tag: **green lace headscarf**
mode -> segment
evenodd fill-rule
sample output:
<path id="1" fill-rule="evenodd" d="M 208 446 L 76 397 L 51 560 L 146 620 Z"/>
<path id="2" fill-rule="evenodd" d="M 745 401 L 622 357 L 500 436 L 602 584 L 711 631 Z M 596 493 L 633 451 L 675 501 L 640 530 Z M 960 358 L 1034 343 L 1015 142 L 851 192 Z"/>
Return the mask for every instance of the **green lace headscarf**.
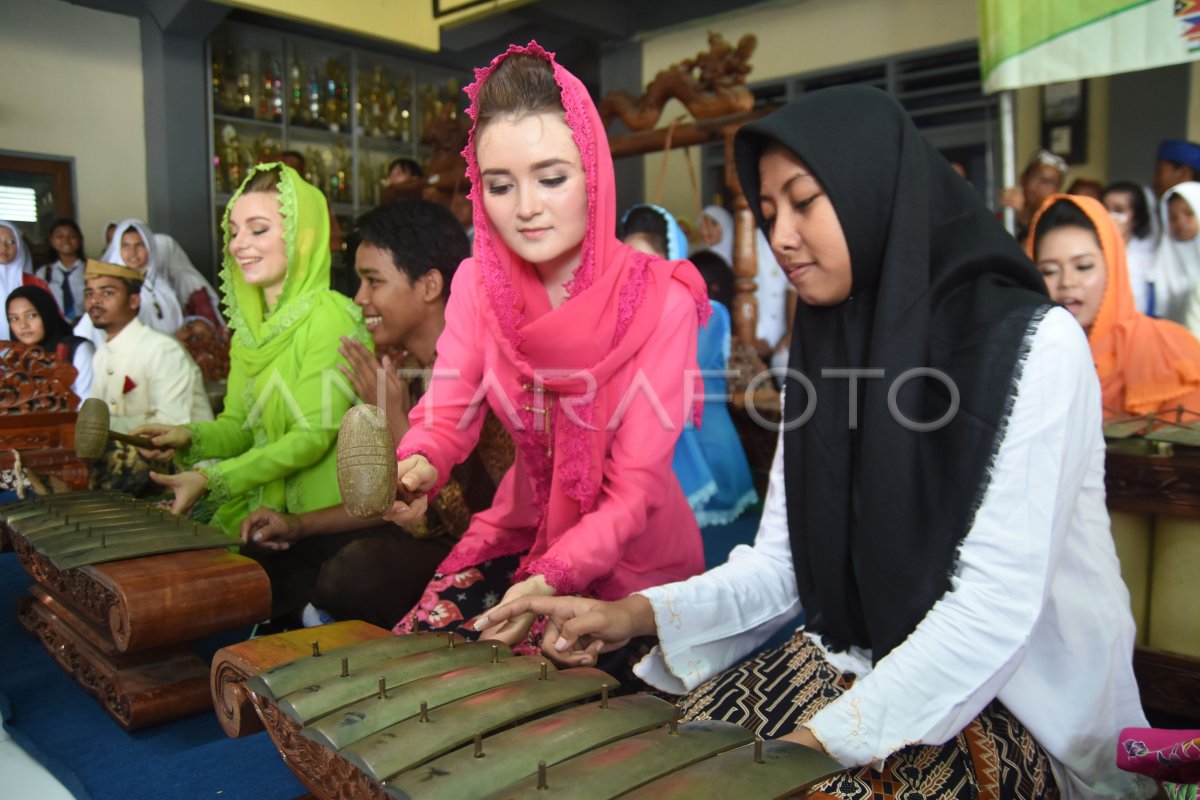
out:
<path id="1" fill-rule="evenodd" d="M 256 165 L 229 202 L 221 220 L 224 242 L 221 287 L 230 327 L 234 332 L 232 343 L 250 375 L 255 375 L 272 363 L 287 348 L 298 323 L 319 303 L 334 303 L 344 308 L 353 316 L 358 317 L 358 310 L 350 300 L 330 289 L 331 278 L 330 231 L 326 198 L 317 188 L 303 180 L 295 170 L 279 162 Z M 246 283 L 241 269 L 230 251 L 229 217 L 231 209 L 257 174 L 272 170 L 279 172 L 278 195 L 283 224 L 287 258 L 287 270 L 283 287 L 275 307 L 269 314 L 262 289 Z"/>

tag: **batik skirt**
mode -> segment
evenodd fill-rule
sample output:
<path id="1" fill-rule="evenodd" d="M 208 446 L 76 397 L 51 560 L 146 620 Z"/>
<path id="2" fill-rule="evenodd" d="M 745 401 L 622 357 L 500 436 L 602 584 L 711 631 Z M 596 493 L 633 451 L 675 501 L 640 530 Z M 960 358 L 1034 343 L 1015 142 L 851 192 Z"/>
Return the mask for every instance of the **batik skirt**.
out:
<path id="1" fill-rule="evenodd" d="M 967 800 L 1056 800 L 1059 796 L 1048 757 L 1022 724 L 998 701 L 994 701 L 959 734 L 941 746 L 911 745 L 886 758 L 881 771 L 868 767 L 851 768 L 816 785 L 808 795 L 815 800 Z M 717 719 L 736 723 L 769 740 L 791 732 L 849 689 L 856 676 L 838 671 L 826 661 L 820 648 L 800 631 L 786 643 L 760 654 L 705 683 L 682 699 L 682 720 Z"/>

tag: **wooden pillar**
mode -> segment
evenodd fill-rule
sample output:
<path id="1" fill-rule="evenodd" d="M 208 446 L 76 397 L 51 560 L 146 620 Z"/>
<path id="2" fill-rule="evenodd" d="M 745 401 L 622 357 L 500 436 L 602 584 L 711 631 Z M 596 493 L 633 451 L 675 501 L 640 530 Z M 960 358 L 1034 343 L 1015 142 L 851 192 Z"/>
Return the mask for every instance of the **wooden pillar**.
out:
<path id="1" fill-rule="evenodd" d="M 724 142 L 725 160 L 724 180 L 730 197 L 734 221 L 733 268 L 734 278 L 734 301 L 731 310 L 733 341 L 747 345 L 752 349 L 755 343 L 758 311 L 756 295 L 757 261 L 755 246 L 755 221 L 741 188 L 734 164 L 733 145 L 734 136 L 740 124 L 722 127 L 721 134 Z"/>

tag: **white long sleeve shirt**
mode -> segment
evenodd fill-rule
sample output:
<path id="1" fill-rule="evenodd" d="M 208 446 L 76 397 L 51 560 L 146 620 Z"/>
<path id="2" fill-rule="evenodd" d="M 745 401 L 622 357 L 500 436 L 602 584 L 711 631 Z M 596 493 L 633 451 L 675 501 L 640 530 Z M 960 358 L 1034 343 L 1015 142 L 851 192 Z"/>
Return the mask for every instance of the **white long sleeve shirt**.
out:
<path id="1" fill-rule="evenodd" d="M 104 342 L 96 352 L 91 396 L 102 399 L 109 407 L 112 430 L 125 433 L 142 424 L 178 425 L 212 420 L 213 416 L 199 368 L 180 342 L 141 323 L 135 317 L 119 334 Z"/>
<path id="2" fill-rule="evenodd" d="M 996 697 L 1020 720 L 1051 757 L 1063 798 L 1143 798 L 1155 792 L 1151 781 L 1116 768 L 1116 742 L 1121 727 L 1146 725 L 1132 669 L 1134 634 L 1128 591 L 1121 580 L 1106 509 L 1100 391 L 1087 342 L 1078 323 L 1064 310 L 1053 309 L 1036 330 L 1018 387 L 1014 406 L 983 502 L 961 547 L 952 586 L 905 641 L 872 667 L 870 652 L 826 653 L 834 667 L 857 674 L 855 686 L 805 723 L 833 757 L 846 766 L 880 765 L 887 756 L 912 743 L 941 744 L 954 737 Z M 789 545 L 782 436 L 775 455 L 765 507 L 755 545 L 736 547 L 727 563 L 690 580 L 643 591 L 654 609 L 661 644 L 634 669 L 641 678 L 664 690 L 682 694 L 740 661 L 801 611 Z"/>

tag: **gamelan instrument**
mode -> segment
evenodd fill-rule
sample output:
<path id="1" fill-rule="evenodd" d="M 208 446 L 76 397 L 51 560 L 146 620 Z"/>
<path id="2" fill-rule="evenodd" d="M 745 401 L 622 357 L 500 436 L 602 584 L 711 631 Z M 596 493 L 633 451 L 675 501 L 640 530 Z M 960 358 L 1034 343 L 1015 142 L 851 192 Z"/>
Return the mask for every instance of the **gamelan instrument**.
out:
<path id="1" fill-rule="evenodd" d="M 148 437 L 136 436 L 112 431 L 109 427 L 111 419 L 110 412 L 104 401 L 93 397 L 83 401 L 76 418 L 75 445 L 77 455 L 83 460 L 93 460 L 103 456 L 108 439 L 127 443 L 137 447 L 148 449 L 157 449 Z"/>
<path id="2" fill-rule="evenodd" d="M 1194 601 L 1200 570 L 1200 439 L 1193 428 L 1168 428 L 1144 438 L 1114 438 L 1106 424 L 1109 441 L 1105 472 L 1106 498 L 1122 577 L 1130 591 L 1131 608 L 1137 627 L 1134 667 L 1144 708 L 1182 717 L 1200 718 L 1200 615 L 1196 614 Z"/>
<path id="3" fill-rule="evenodd" d="M 17 605 L 22 624 L 40 639 L 53 658 L 125 728 L 132 730 L 205 710 L 211 706 L 207 664 L 192 652 L 192 643 L 199 638 L 266 619 L 270 611 L 270 586 L 265 572 L 253 561 L 229 550 L 239 541 L 209 526 L 199 525 L 127 495 L 107 492 L 78 492 L 47 496 L 0 507 L 0 521 L 25 571 L 37 582 Z"/>
<path id="4" fill-rule="evenodd" d="M 494 641 L 467 642 L 451 632 L 393 636 L 363 623 L 339 623 L 244 642 L 219 652 L 213 664 L 214 678 L 234 661 L 243 669 L 291 657 L 303 645 L 311 652 L 247 676 L 242 687 L 290 767 L 317 798 L 465 798 L 637 798 L 653 800 L 737 797 L 742 800 L 804 796 L 809 787 L 843 768 L 823 753 L 782 741 L 764 742 L 739 725 L 719 721 L 679 722 L 676 705 L 648 694 L 613 696 L 619 682 L 595 668 L 557 669 L 541 656 L 516 656 L 507 645 Z"/>

